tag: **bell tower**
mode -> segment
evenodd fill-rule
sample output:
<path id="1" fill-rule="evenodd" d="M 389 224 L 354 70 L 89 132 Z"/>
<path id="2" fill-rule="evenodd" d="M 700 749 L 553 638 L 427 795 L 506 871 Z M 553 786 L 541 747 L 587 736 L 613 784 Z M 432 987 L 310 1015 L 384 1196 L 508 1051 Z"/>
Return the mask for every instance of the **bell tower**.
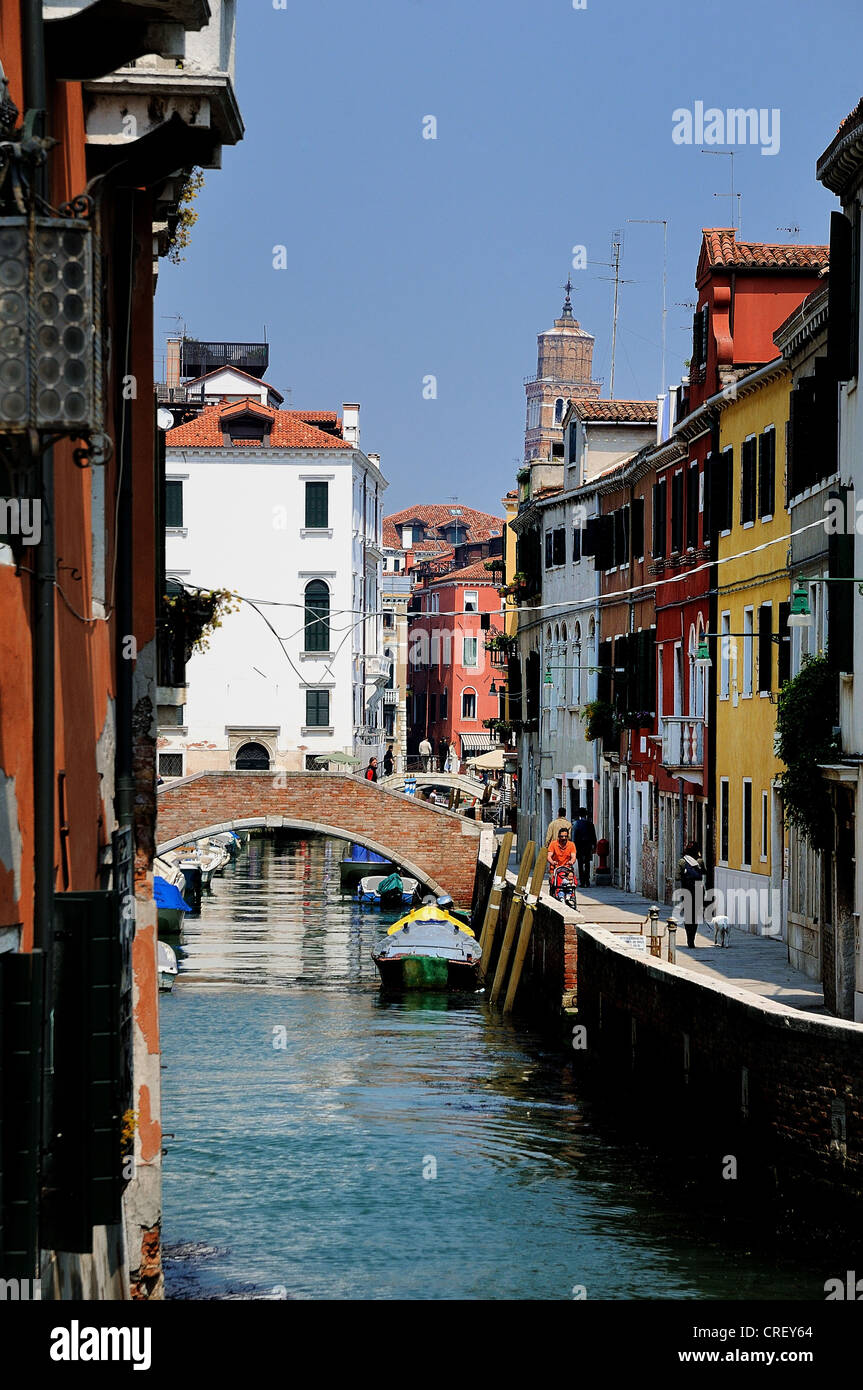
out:
<path id="1" fill-rule="evenodd" d="M 601 393 L 600 383 L 591 379 L 594 337 L 582 329 L 573 315 L 571 299 L 572 285 L 569 277 L 565 287 L 566 296 L 561 314 L 551 329 L 538 334 L 537 374 L 525 384 L 526 398 L 525 463 L 535 459 L 563 460 L 564 452 L 561 421 L 569 398 L 598 399 Z"/>

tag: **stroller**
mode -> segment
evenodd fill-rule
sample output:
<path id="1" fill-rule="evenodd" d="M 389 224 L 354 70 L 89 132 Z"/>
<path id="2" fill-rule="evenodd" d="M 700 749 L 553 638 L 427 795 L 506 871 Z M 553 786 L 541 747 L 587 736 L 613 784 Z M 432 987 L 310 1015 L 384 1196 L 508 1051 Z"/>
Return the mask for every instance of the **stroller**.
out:
<path id="1" fill-rule="evenodd" d="M 550 892 L 552 897 L 559 901 L 563 901 L 568 907 L 575 909 L 576 905 L 575 889 L 577 885 L 574 870 L 570 867 L 552 868 L 550 878 Z"/>

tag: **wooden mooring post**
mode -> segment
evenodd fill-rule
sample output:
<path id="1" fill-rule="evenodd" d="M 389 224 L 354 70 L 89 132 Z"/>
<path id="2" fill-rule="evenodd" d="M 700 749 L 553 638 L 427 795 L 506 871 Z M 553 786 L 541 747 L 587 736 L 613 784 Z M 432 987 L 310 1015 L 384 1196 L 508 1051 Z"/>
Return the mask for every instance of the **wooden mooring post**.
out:
<path id="1" fill-rule="evenodd" d="M 503 1009 L 504 1014 L 512 1010 L 522 971 L 531 935 L 535 910 L 541 890 L 547 862 L 547 853 L 542 845 L 538 850 L 529 892 L 525 897 L 525 909 Z"/>
<path id="2" fill-rule="evenodd" d="M 525 886 L 527 882 L 535 850 L 535 842 L 529 841 L 525 847 L 521 858 L 518 876 L 512 899 L 498 963 L 490 996 L 490 1002 L 494 1005 L 502 987 L 505 970 L 513 938 L 522 912 Z"/>
<path id="3" fill-rule="evenodd" d="M 492 883 L 479 941 L 484 960 L 490 951 L 493 941 L 500 909 L 502 890 L 506 880 L 506 872 L 510 856 L 513 834 L 511 830 L 505 833 L 500 842 L 497 855 L 494 862 Z"/>

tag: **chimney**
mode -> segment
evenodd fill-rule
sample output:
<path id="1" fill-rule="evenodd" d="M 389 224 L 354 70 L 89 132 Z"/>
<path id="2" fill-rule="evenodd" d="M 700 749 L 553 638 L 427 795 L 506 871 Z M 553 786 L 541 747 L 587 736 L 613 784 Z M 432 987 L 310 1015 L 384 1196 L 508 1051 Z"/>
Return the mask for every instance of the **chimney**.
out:
<path id="1" fill-rule="evenodd" d="M 374 465 L 380 470 L 380 455 L 377 453 L 369 453 L 367 456 L 370 462 Z"/>
<path id="2" fill-rule="evenodd" d="M 657 445 L 661 444 L 666 436 L 664 433 L 664 411 L 666 398 L 665 393 L 658 393 L 656 398 L 657 402 L 657 419 L 656 442 Z"/>
<path id="3" fill-rule="evenodd" d="M 180 338 L 168 338 L 166 342 L 166 383 L 169 388 L 177 388 L 180 383 L 180 356 L 181 342 Z"/>
<path id="4" fill-rule="evenodd" d="M 343 438 L 355 448 L 359 448 L 360 444 L 359 412 L 361 406 L 357 403 L 345 403 L 342 407 L 343 431 Z"/>

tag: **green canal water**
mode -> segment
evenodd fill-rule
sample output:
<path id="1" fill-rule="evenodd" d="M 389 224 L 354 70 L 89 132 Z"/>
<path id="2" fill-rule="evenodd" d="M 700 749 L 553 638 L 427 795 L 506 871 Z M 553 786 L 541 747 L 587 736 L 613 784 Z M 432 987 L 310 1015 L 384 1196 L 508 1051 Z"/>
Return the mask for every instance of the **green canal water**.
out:
<path id="1" fill-rule="evenodd" d="M 186 960 L 172 995 L 161 995 L 164 1147 L 164 1232 L 167 1297 L 178 1299 L 274 1298 L 319 1299 L 823 1299 L 824 1272 L 750 1244 L 744 1232 L 724 1233 L 681 1206 L 673 1175 L 637 1146 L 613 1137 L 594 1120 L 557 1042 L 490 1014 L 483 995 L 382 997 L 369 948 L 388 916 L 341 897 L 338 872 L 342 841 L 253 838 L 204 898 L 202 910 L 186 924 Z"/>

